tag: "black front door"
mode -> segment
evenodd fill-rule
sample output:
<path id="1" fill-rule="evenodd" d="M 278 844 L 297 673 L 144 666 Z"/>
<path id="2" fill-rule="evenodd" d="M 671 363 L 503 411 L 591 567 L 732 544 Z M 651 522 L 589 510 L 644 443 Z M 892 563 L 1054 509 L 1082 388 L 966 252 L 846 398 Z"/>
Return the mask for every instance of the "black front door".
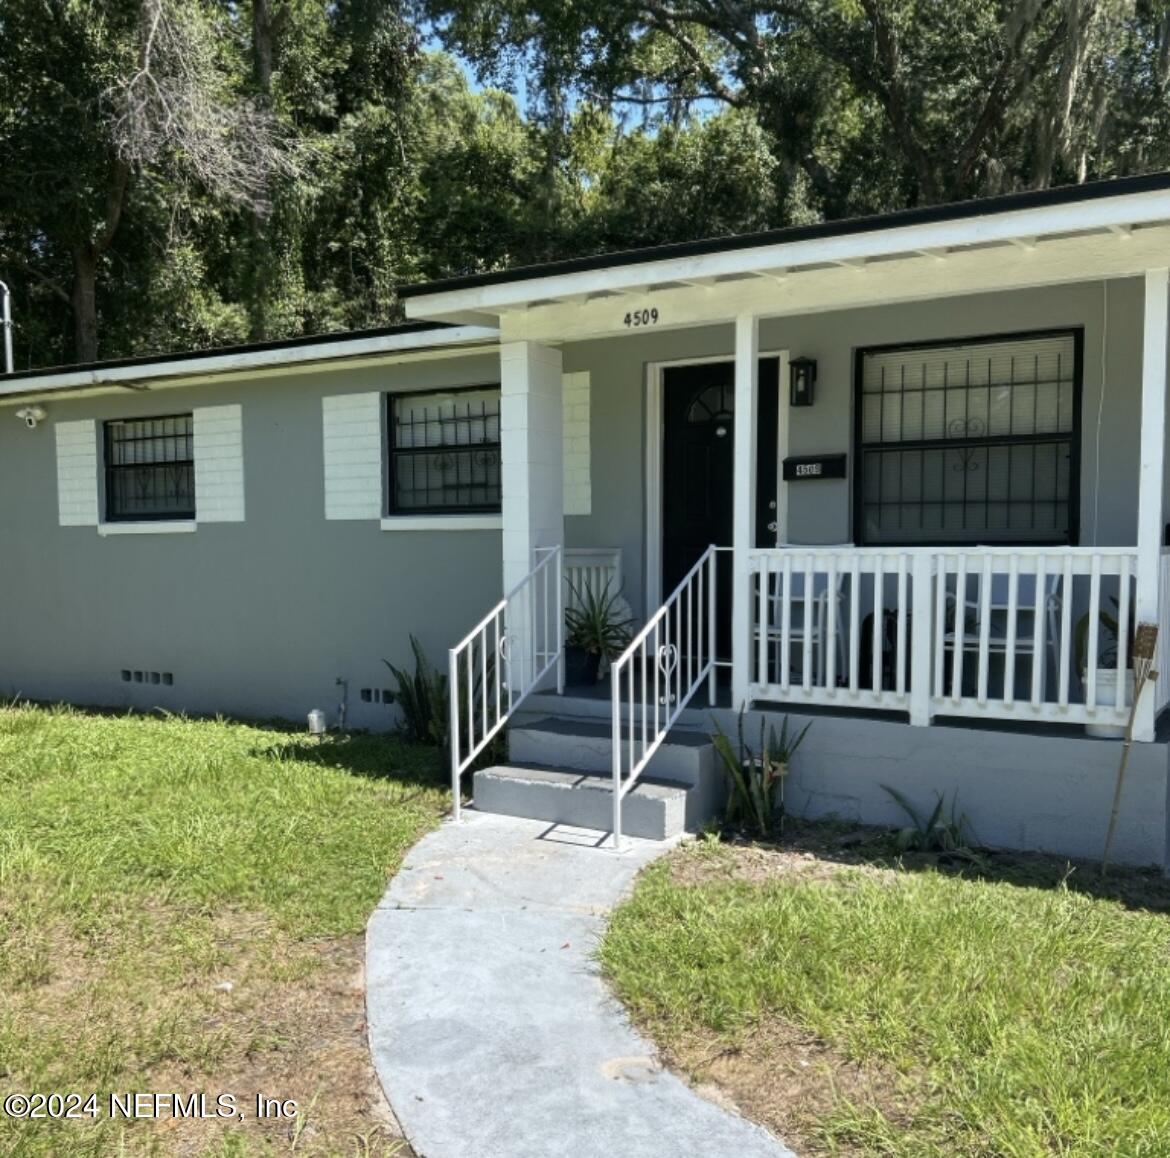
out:
<path id="1" fill-rule="evenodd" d="M 663 598 L 670 594 L 710 544 L 730 546 L 732 542 L 734 468 L 734 367 L 733 361 L 666 368 L 663 380 Z M 757 471 L 757 546 L 774 545 L 776 538 L 767 525 L 774 521 L 777 480 L 778 359 L 761 359 L 759 371 L 759 425 Z M 731 608 L 731 554 L 721 553 L 718 560 L 717 593 L 718 640 L 721 658 L 727 658 Z"/>

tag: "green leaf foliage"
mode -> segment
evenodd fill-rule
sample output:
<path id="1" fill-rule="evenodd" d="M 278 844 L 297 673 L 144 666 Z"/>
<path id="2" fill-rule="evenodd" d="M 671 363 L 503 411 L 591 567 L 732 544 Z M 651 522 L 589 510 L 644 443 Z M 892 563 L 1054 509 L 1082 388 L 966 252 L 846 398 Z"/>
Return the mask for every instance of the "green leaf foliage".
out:
<path id="1" fill-rule="evenodd" d="M 1010 5 L 964 0 L 941 7 L 918 0 L 708 2 L 565 4 L 557 0 L 342 0 L 324 6 L 314 0 L 8 0 L 0 18 L 0 276 L 13 287 L 17 368 L 385 325 L 402 318 L 397 289 L 406 283 L 521 264 L 1170 167 L 1170 29 L 1164 5 L 1092 0 Z M 154 83 L 181 92 L 184 116 L 166 116 L 166 104 L 140 99 L 136 118 L 123 115 Z"/>

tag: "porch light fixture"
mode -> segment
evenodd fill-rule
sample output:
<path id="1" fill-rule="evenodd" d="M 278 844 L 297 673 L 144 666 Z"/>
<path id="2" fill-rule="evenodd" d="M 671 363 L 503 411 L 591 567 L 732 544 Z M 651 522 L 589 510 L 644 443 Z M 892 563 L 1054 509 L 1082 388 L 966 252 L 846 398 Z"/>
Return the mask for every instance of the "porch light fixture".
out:
<path id="1" fill-rule="evenodd" d="M 790 377 L 790 406 L 812 406 L 814 399 L 814 388 L 817 372 L 817 364 L 815 359 L 802 357 L 793 359 L 789 363 Z"/>

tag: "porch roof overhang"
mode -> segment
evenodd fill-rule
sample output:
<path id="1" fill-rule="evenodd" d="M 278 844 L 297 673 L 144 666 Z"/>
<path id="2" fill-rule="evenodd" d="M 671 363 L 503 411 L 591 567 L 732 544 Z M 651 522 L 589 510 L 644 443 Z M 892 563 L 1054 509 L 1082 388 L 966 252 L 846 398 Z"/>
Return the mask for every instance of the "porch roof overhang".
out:
<path id="1" fill-rule="evenodd" d="M 403 288 L 407 313 L 410 318 L 498 326 L 502 338 L 555 342 L 623 332 L 629 312 L 654 306 L 659 328 L 693 326 L 728 320 L 746 313 L 767 317 L 1068 282 L 1134 276 L 1170 262 L 1170 172 L 889 214 L 542 265 Z"/>

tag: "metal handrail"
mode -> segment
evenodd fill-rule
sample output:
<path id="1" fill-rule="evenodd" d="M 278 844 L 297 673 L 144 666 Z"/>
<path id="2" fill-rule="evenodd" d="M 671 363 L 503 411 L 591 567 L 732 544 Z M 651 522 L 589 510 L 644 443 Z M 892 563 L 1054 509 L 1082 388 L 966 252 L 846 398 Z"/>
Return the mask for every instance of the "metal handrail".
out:
<path id="1" fill-rule="evenodd" d="M 711 545 L 707 549 L 611 666 L 612 724 L 613 834 L 614 848 L 621 848 L 621 804 L 625 794 L 630 791 L 699 687 L 707 680 L 710 703 L 714 703 L 716 678 L 716 558 L 722 548 Z M 623 701 L 628 707 L 628 771 L 623 746 L 622 721 Z M 640 670 L 638 699 L 639 713 L 635 712 L 635 678 Z M 651 728 L 648 694 L 652 690 L 654 724 Z"/>
<path id="2" fill-rule="evenodd" d="M 535 549 L 540 560 L 449 653 L 450 740 L 453 819 L 461 818 L 460 778 L 503 727 L 521 704 L 555 668 L 558 694 L 564 690 L 564 631 L 562 553 L 560 546 Z"/>

